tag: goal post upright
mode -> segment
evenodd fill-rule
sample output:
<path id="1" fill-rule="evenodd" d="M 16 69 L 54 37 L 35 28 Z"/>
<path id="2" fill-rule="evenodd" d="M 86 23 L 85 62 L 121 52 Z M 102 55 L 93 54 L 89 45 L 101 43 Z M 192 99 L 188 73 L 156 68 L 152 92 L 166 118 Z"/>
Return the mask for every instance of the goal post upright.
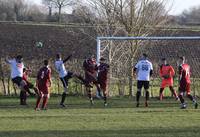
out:
<path id="1" fill-rule="evenodd" d="M 140 36 L 142 37 L 97 37 L 96 41 L 97 39 L 97 63 L 99 63 L 101 55 L 101 40 L 200 40 L 200 36 L 186 36 L 174 37 L 172 36 L 168 37 L 164 37 L 148 36 L 144 37 Z"/>

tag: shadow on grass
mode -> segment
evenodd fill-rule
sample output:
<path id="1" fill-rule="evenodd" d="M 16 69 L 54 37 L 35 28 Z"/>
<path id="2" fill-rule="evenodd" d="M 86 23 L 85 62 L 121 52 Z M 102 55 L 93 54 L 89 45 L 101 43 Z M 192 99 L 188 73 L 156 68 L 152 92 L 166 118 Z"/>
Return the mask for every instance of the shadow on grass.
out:
<path id="1" fill-rule="evenodd" d="M 57 131 L 53 130 L 47 131 L 16 131 L 0 132 L 0 137 L 199 137 L 200 135 L 200 127 L 192 127 L 188 128 L 184 128 L 180 129 L 174 128 L 162 128 L 158 129 L 152 128 L 148 129 L 144 129 L 122 130 L 63 130 Z"/>
<path id="2" fill-rule="evenodd" d="M 95 109 L 100 109 L 104 108 L 103 101 L 102 99 L 95 99 L 94 102 L 95 103 L 94 106 L 90 106 L 89 100 L 85 97 L 69 97 L 68 99 L 67 97 L 66 103 L 67 107 L 63 109 L 86 109 L 90 108 Z M 28 98 L 27 102 L 28 102 L 29 105 L 27 106 L 20 106 L 19 103 L 19 99 L 15 97 L 0 97 L 0 108 L 8 109 L 17 108 L 34 108 L 35 106 L 36 98 Z M 108 101 L 108 105 L 106 108 L 106 109 L 115 108 L 135 108 L 136 104 L 135 100 L 134 98 L 124 97 L 116 97 L 112 98 L 109 98 Z M 151 98 L 151 99 L 149 102 L 149 108 L 167 108 L 165 107 L 172 108 L 179 108 L 179 101 L 175 101 L 174 98 L 166 98 L 165 100 L 161 101 L 160 101 L 156 98 Z M 61 97 L 52 97 L 51 99 L 50 97 L 49 103 L 48 105 L 49 109 L 56 109 L 60 108 L 59 104 Z M 143 98 L 141 99 L 140 108 L 144 108 L 144 100 Z"/>

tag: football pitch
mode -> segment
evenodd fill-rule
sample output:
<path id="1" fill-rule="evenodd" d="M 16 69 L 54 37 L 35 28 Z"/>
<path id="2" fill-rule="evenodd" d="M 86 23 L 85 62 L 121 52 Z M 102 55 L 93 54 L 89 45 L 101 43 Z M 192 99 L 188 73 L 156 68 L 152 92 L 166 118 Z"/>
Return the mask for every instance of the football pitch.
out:
<path id="1" fill-rule="evenodd" d="M 28 98 L 28 106 L 19 106 L 19 99 L 15 97 L 0 97 L 0 137 L 200 137 L 200 109 L 194 110 L 192 104 L 188 102 L 188 108 L 184 110 L 179 109 L 179 103 L 172 98 L 168 98 L 161 102 L 155 98 L 151 99 L 149 108 L 145 108 L 143 101 L 140 108 L 135 108 L 135 103 L 132 98 L 125 98 L 127 97 L 109 99 L 109 106 L 104 109 L 102 100 L 95 100 L 95 105 L 91 107 L 86 97 L 69 97 L 66 101 L 69 107 L 62 109 L 57 105 L 61 97 L 52 97 L 49 101 L 49 109 L 45 111 L 36 111 L 33 109 L 35 104 L 35 98 Z"/>

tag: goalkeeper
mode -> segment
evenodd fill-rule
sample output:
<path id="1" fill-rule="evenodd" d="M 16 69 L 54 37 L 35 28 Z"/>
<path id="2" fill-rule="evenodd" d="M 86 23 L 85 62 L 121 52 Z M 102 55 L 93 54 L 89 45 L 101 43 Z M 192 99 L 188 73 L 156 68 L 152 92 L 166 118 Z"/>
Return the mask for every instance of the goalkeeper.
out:
<path id="1" fill-rule="evenodd" d="M 162 100 L 163 98 L 163 94 L 164 88 L 168 86 L 170 90 L 174 96 L 174 98 L 175 96 L 177 101 L 178 99 L 178 97 L 176 91 L 174 90 L 173 83 L 173 78 L 175 74 L 175 72 L 172 66 L 168 64 L 167 65 L 167 61 L 166 58 L 163 58 L 162 61 L 162 65 L 160 67 L 160 76 L 162 80 L 160 88 L 160 94 L 159 99 Z"/>

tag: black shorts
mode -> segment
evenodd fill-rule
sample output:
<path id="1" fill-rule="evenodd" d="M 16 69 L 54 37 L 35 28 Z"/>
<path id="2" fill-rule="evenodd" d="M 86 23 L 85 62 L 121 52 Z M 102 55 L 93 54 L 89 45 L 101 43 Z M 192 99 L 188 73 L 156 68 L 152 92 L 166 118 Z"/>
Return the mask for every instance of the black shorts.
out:
<path id="1" fill-rule="evenodd" d="M 146 88 L 146 90 L 149 89 L 149 81 L 138 81 L 137 84 L 137 89 L 142 89 L 143 85 L 145 90 Z"/>
<path id="2" fill-rule="evenodd" d="M 62 83 L 64 88 L 67 88 L 68 86 L 68 81 L 71 77 L 72 78 L 73 73 L 72 72 L 68 72 L 68 74 L 64 77 L 59 79 L 63 82 Z"/>
<path id="3" fill-rule="evenodd" d="M 18 87 L 20 87 L 22 81 L 22 77 L 16 77 L 12 79 L 12 82 L 16 84 L 17 84 Z"/>

